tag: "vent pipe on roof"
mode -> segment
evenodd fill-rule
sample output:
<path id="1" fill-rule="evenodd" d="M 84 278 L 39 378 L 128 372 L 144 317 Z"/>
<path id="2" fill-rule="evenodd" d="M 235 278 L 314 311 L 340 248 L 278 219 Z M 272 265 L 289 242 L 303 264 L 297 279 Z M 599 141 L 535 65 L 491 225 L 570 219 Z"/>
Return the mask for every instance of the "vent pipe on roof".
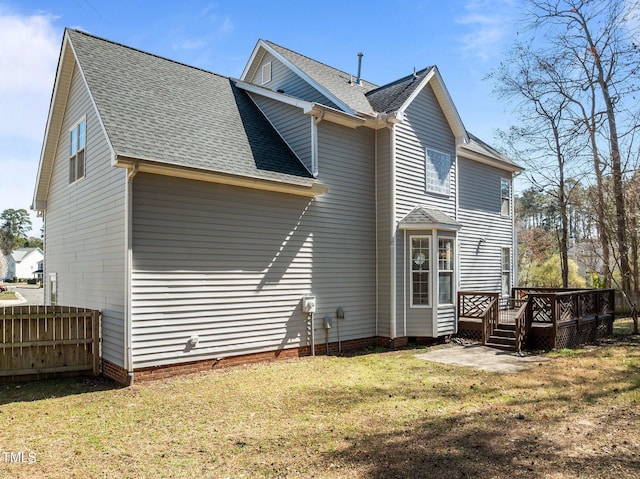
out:
<path id="1" fill-rule="evenodd" d="M 358 56 L 358 71 L 356 81 L 355 83 L 358 85 L 361 85 L 361 70 L 363 53 L 359 51 Z"/>

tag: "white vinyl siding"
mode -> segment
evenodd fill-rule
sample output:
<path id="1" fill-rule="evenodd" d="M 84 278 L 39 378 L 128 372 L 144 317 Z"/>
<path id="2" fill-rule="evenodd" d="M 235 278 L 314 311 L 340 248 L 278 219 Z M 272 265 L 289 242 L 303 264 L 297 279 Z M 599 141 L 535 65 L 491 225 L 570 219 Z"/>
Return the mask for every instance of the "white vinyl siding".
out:
<path id="1" fill-rule="evenodd" d="M 281 91 L 290 96 L 302 99 L 311 102 L 315 102 L 335 108 L 340 108 L 332 102 L 325 96 L 304 80 L 272 55 L 267 53 L 262 59 L 252 77 L 247 79 L 250 82 L 262 85 L 262 67 L 268 63 L 271 63 L 271 80 L 268 84 L 269 89 L 276 91 Z"/>
<path id="2" fill-rule="evenodd" d="M 314 199 L 236 187 L 143 174 L 136 176 L 134 184 L 133 347 L 134 367 L 141 367 L 285 349 L 310 345 L 307 317 L 301 310 L 301 298 L 310 293 L 316 297 L 316 347 L 324 343 L 323 316 L 335 318 L 329 341 L 337 342 L 336 309 L 342 307 L 346 317 L 340 322 L 340 341 L 375 337 L 375 276 L 370 269 L 375 261 L 375 229 L 373 147 L 373 132 L 365 129 L 353 130 L 321 122 L 319 129 L 321 159 L 320 180 L 331 185 L 328 192 Z M 187 341 L 193 335 L 200 336 L 196 348 L 186 348 Z M 352 174 L 344 175 L 344 164 L 349 164 Z"/>
<path id="3" fill-rule="evenodd" d="M 124 366 L 125 243 L 125 170 L 111 166 L 111 153 L 94 108 L 78 70 L 75 69 L 53 168 L 45 216 L 45 270 L 47 274 L 56 273 L 57 292 L 55 301 L 60 305 L 92 308 L 102 311 L 102 353 L 104 358 L 120 366 Z M 86 169 L 92 173 L 69 188 L 69 173 L 70 131 L 77 122 L 86 115 L 86 148 L 92 153 L 86 156 Z M 47 284 L 46 299 L 51 297 L 51 286 Z"/>
<path id="4" fill-rule="evenodd" d="M 449 196 L 427 191 L 426 180 L 426 150 L 438 151 L 454 159 L 456 153 L 455 138 L 431 87 L 427 86 L 417 96 L 405 111 L 404 120 L 396 125 L 396 191 L 395 220 L 399 221 L 417 205 L 424 205 L 429 208 L 440 210 L 452 218 L 456 219 L 456 162 L 452 160 L 448 178 Z M 402 234 L 398 234 L 396 244 L 396 261 L 398 266 L 396 272 L 396 326 L 397 336 L 414 336 L 435 337 L 441 334 L 446 334 L 455 327 L 455 307 L 451 305 L 436 307 L 436 284 L 432 286 L 431 308 L 412 308 L 408 292 L 409 280 L 405 260 L 408 246 Z M 437 315 L 437 324 L 433 325 L 434 317 L 434 308 Z M 441 314 L 446 324 L 440 324 Z M 437 239 L 433 238 L 434 244 L 437 245 Z"/>
<path id="5" fill-rule="evenodd" d="M 311 132 L 313 118 L 303 113 L 300 108 L 292 106 L 255 94 L 249 94 L 252 99 L 307 169 L 308 171 L 313 172 L 313 166 Z"/>
<path id="6" fill-rule="evenodd" d="M 390 337 L 390 315 L 392 311 L 391 298 L 391 270 L 390 266 L 391 256 L 390 251 L 391 231 L 391 183 L 390 160 L 390 132 L 387 128 L 376 131 L 377 152 L 376 167 L 376 179 L 377 183 L 376 192 L 377 218 L 376 222 L 377 234 L 377 275 L 378 319 L 377 330 L 379 336 Z"/>
<path id="7" fill-rule="evenodd" d="M 427 191 L 425 166 L 427 149 L 447 155 L 451 158 L 455 158 L 456 149 L 454 136 L 439 105 L 431 88 L 427 86 L 415 99 L 405 112 L 405 119 L 400 123 L 396 125 L 396 182 L 397 186 L 396 205 L 396 219 L 399 220 L 407 214 L 417 205 L 428 205 L 429 208 L 438 209 L 454 219 L 456 214 L 455 189 L 456 162 L 451 162 L 448 179 L 449 185 L 449 195 L 438 194 Z"/>
<path id="8" fill-rule="evenodd" d="M 459 157 L 459 172 L 460 205 L 458 221 L 463 225 L 458 234 L 460 257 L 460 290 L 476 291 L 502 292 L 502 248 L 512 247 L 513 241 L 512 218 L 502 216 L 499 194 L 501 181 L 505 174 L 503 170 L 478 163 L 463 157 Z"/>

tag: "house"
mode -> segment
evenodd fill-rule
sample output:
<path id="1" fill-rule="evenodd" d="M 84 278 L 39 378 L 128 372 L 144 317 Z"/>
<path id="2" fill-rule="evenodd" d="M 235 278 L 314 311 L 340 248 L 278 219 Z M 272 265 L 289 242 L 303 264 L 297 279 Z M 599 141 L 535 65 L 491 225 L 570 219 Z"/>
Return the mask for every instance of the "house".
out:
<path id="1" fill-rule="evenodd" d="M 506 292 L 515 279 L 512 180 L 521 168 L 469 133 L 465 129 L 436 66 L 426 68 L 380 87 L 265 40 L 258 41 L 239 80 L 217 75 L 68 28 L 64 35 L 32 205 L 43 216 L 45 228 L 45 296 L 52 302 L 98 309 L 102 311 L 102 356 L 104 373 L 124 383 L 162 371 L 214 366 L 218 362 L 321 353 L 379 344 L 398 346 L 413 338 L 434 338 L 456 333 L 456 291 L 467 288 Z"/>
<path id="2" fill-rule="evenodd" d="M 6 256 L 7 264 L 7 270 L 5 280 L 13 280 L 14 278 L 23 279 L 32 279 L 38 270 L 39 262 L 43 260 L 44 254 L 40 248 L 20 248 L 15 250 L 10 254 Z"/>

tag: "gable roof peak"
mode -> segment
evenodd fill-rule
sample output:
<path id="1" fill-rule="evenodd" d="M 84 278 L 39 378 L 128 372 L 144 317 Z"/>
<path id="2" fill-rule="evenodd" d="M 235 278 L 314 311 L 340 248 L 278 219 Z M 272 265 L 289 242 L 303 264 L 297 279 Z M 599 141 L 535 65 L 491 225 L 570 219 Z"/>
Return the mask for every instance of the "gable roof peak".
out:
<path id="1" fill-rule="evenodd" d="M 334 106 L 350 114 L 362 114 L 374 117 L 375 115 L 365 95 L 366 92 L 376 88 L 376 85 L 361 78 L 360 84 L 356 84 L 356 76 L 294 51 L 268 40 L 260 39 L 257 43 L 240 79 L 244 81 L 250 81 L 266 51 L 271 54 L 304 81 L 314 88 L 330 102 L 327 106 Z"/>
<path id="2" fill-rule="evenodd" d="M 429 66 L 414 72 L 366 93 L 366 96 L 375 111 L 382 113 L 388 113 L 396 111 L 402 108 L 415 91 L 422 85 L 423 81 L 436 66 Z"/>
<path id="3" fill-rule="evenodd" d="M 170 62 L 177 65 L 205 73 L 214 75 L 223 78 L 228 79 L 229 77 L 198 67 L 181 62 L 159 55 L 142 50 L 111 40 L 101 37 L 79 29 L 66 27 L 65 30 L 65 34 L 70 33 L 70 38 L 73 45 L 73 34 L 78 34 L 119 47 L 150 57 L 160 60 Z"/>

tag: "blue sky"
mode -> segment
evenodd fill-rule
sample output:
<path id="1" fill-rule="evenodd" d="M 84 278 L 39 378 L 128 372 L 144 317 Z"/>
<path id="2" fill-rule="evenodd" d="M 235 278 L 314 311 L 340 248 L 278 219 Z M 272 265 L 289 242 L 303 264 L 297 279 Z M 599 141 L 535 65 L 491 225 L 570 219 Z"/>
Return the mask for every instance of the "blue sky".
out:
<path id="1" fill-rule="evenodd" d="M 491 84 L 482 78 L 499 63 L 503 51 L 517 34 L 515 25 L 523 9 L 521 0 L 396 0 L 356 2 L 326 0 L 322 2 L 290 1 L 144 1 L 98 0 L 10 1 L 0 0 L 0 210 L 30 207 L 64 27 L 77 28 L 110 40 L 227 76 L 239 77 L 258 39 L 266 39 L 347 72 L 357 73 L 357 52 L 363 52 L 362 77 L 380 86 L 429 65 L 437 65 L 467 129 L 489 143 L 494 143 L 494 129 L 508 127 L 510 118 L 506 108 L 491 95 Z M 33 213 L 34 235 L 39 234 L 41 222 Z"/>

